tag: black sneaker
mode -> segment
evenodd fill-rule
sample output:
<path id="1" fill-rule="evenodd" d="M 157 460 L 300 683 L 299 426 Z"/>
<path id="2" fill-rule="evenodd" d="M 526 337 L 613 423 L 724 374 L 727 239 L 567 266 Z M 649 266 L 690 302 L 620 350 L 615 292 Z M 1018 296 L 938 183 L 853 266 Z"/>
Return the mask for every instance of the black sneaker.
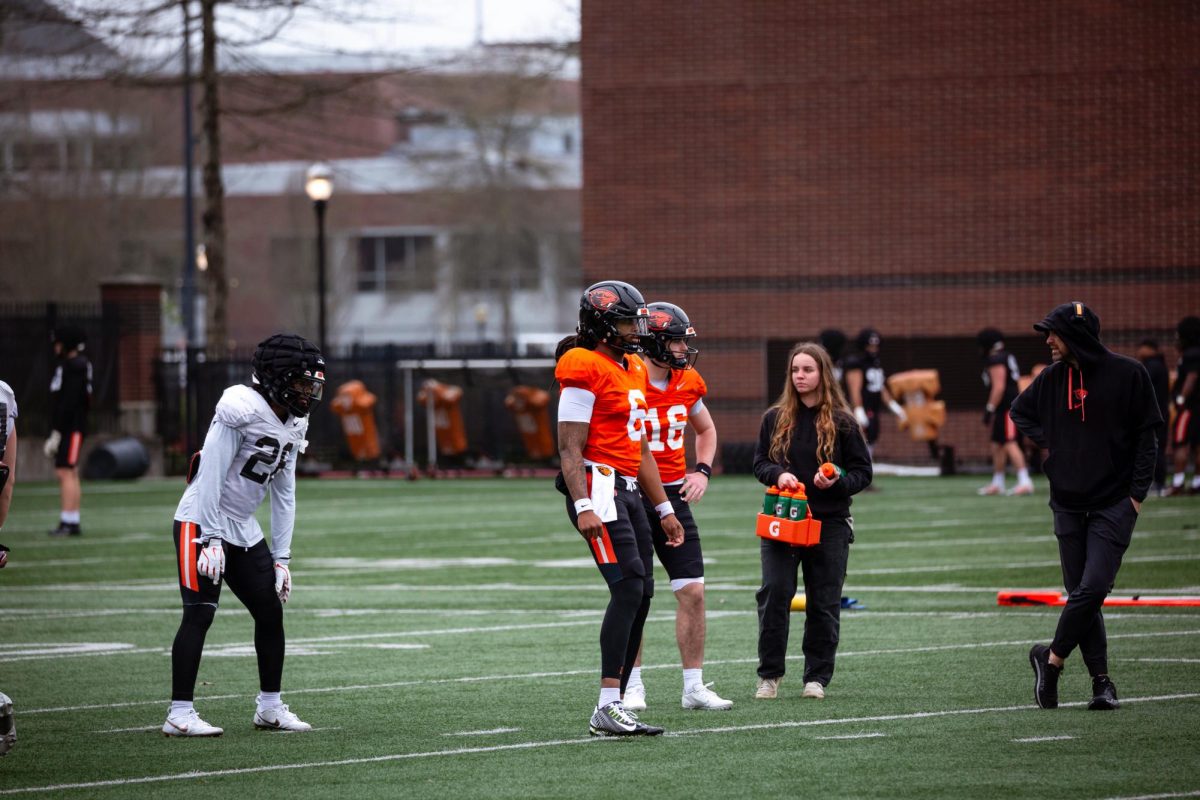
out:
<path id="1" fill-rule="evenodd" d="M 1088 710 L 1115 710 L 1120 707 L 1115 686 L 1106 674 L 1093 679 L 1093 696 L 1088 706 Z"/>
<path id="2" fill-rule="evenodd" d="M 82 532 L 79 523 L 72 523 L 60 522 L 57 528 L 49 531 L 49 535 L 53 537 L 80 536 Z"/>
<path id="3" fill-rule="evenodd" d="M 1058 707 L 1058 694 L 1057 687 L 1062 668 L 1049 663 L 1050 648 L 1045 645 L 1035 645 L 1030 649 L 1029 658 L 1035 674 L 1034 696 L 1037 706 L 1044 709 L 1053 709 Z"/>
<path id="4" fill-rule="evenodd" d="M 620 701 L 606 704 L 603 708 L 597 707 L 592 716 L 589 726 L 589 732 L 594 736 L 653 736 L 662 734 L 664 729 L 643 724 L 632 714 L 626 710 Z"/>

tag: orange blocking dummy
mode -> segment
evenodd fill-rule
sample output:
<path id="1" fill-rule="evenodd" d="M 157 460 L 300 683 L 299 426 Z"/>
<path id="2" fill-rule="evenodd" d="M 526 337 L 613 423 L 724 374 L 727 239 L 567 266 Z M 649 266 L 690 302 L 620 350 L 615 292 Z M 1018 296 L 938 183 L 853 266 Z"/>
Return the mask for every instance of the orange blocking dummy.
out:
<path id="1" fill-rule="evenodd" d="M 360 380 L 352 380 L 339 386 L 335 397 L 330 404 L 332 411 L 340 417 L 344 434 L 353 457 L 360 462 L 379 459 L 381 451 L 378 434 L 373 412 L 377 399 Z"/>
<path id="2" fill-rule="evenodd" d="M 437 447 L 440 453 L 446 455 L 458 455 L 467 451 L 467 440 L 460 403 L 463 395 L 463 390 L 460 386 L 448 385 L 431 379 L 425 381 L 418 395 L 418 401 L 426 407 L 432 396 Z"/>
<path id="3" fill-rule="evenodd" d="M 539 460 L 552 458 L 557 452 L 554 439 L 551 433 L 548 411 L 550 396 L 548 392 L 537 387 L 521 385 L 514 387 L 505 399 L 505 405 L 511 412 L 529 458 Z"/>

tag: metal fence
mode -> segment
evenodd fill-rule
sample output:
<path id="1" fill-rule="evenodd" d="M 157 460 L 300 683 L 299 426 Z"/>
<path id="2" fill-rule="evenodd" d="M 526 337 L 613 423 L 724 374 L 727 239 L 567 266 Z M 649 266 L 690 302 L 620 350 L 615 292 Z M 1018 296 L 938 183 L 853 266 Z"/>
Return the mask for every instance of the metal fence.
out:
<path id="1" fill-rule="evenodd" d="M 19 429 L 23 436 L 44 436 L 49 434 L 49 386 L 56 364 L 50 337 L 57 326 L 69 324 L 81 328 L 86 334 L 86 354 L 93 364 L 93 393 L 88 426 L 93 433 L 117 433 L 119 429 L 117 344 L 120 319 L 115 308 L 98 304 L 29 304 L 0 303 L 0 378 L 13 388 L 20 414 Z"/>
<path id="2" fill-rule="evenodd" d="M 414 400 L 424 380 L 430 379 L 463 387 L 461 406 L 468 444 L 467 452 L 455 458 L 436 456 L 439 468 L 530 464 L 513 418 L 504 404 L 506 395 L 517 385 L 531 385 L 549 389 L 554 376 L 551 365 L 531 367 L 528 360 L 511 359 L 509 352 L 486 346 L 462 349 L 453 356 L 433 358 L 435 348 L 431 345 L 360 347 L 327 354 L 327 383 L 325 400 L 311 415 L 306 460 L 308 468 L 351 468 L 364 466 L 353 461 L 338 417 L 330 410 L 330 402 L 340 385 L 351 380 L 360 380 L 377 398 L 374 413 L 382 450 L 382 463 L 401 468 L 430 466 L 426 409 Z M 250 352 L 237 352 L 229 360 L 210 360 L 201 351 L 183 352 L 164 352 L 156 367 L 158 410 L 157 428 L 164 445 L 164 468 L 169 472 L 182 472 L 191 453 L 200 448 L 222 391 L 234 384 L 250 384 Z"/>

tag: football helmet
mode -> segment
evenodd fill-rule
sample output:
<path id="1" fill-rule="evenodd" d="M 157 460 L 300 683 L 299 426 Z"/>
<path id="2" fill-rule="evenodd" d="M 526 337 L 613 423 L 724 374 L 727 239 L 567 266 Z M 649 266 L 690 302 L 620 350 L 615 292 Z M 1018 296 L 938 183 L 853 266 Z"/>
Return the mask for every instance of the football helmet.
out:
<path id="1" fill-rule="evenodd" d="M 586 289 L 581 296 L 578 332 L 581 337 L 603 343 L 625 353 L 637 353 L 641 351 L 641 339 L 648 335 L 648 312 L 642 293 L 632 285 L 619 281 L 606 280 L 593 284 Z M 623 320 L 633 320 L 635 324 L 632 333 L 635 338 L 631 339 L 617 329 L 617 323 Z"/>
<path id="2" fill-rule="evenodd" d="M 996 345 L 1003 341 L 1003 333 L 997 329 L 989 327 L 981 330 L 977 335 L 976 340 L 981 350 L 985 354 L 991 353 L 995 349 Z"/>
<path id="3" fill-rule="evenodd" d="M 671 341 L 681 339 L 686 340 L 696 337 L 696 332 L 683 309 L 670 303 L 662 302 L 655 302 L 647 305 L 649 335 L 645 338 L 643 348 L 651 360 L 664 367 L 683 370 L 693 367 L 700 351 L 689 344 L 684 355 L 677 355 L 670 350 L 669 345 Z"/>
<path id="4" fill-rule="evenodd" d="M 318 348 L 304 338 L 294 334 L 274 334 L 258 344 L 252 359 L 253 381 L 265 394 L 268 399 L 284 407 L 295 417 L 305 417 L 322 398 L 325 381 L 325 362 Z"/>

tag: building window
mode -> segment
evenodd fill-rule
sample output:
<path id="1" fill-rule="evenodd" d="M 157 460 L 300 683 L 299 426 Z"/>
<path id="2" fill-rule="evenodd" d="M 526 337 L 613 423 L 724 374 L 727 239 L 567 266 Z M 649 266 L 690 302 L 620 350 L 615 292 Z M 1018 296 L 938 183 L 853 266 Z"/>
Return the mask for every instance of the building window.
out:
<path id="1" fill-rule="evenodd" d="M 435 239 L 429 235 L 393 235 L 389 236 L 364 236 L 359 239 L 358 258 L 357 289 L 361 292 L 386 291 L 426 291 L 435 289 L 436 276 Z"/>

